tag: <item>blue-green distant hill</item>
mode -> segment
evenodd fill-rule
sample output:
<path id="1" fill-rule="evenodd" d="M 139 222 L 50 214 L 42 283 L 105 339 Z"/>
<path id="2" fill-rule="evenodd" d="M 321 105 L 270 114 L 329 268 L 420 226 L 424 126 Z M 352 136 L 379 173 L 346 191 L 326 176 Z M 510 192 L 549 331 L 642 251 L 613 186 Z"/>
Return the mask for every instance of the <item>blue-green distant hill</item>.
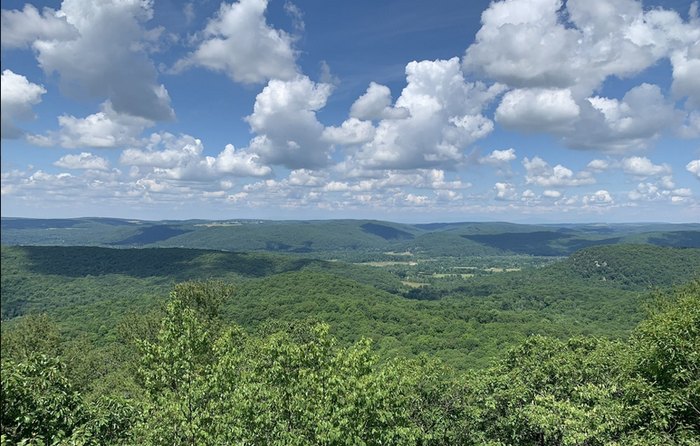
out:
<path id="1" fill-rule="evenodd" d="M 244 220 L 209 221 L 201 220 L 173 221 L 150 221 L 101 218 L 53 219 L 1 218 L 1 242 L 5 245 L 95 246 L 125 248 L 132 247 L 168 247 L 303 254 L 321 258 L 334 258 L 378 260 L 397 252 L 409 252 L 413 255 L 426 257 L 523 254 L 541 256 L 565 256 L 588 246 L 641 243 L 672 247 L 700 247 L 700 224 L 598 224 L 528 225 L 497 222 L 410 224 L 363 220 L 284 221 Z"/>

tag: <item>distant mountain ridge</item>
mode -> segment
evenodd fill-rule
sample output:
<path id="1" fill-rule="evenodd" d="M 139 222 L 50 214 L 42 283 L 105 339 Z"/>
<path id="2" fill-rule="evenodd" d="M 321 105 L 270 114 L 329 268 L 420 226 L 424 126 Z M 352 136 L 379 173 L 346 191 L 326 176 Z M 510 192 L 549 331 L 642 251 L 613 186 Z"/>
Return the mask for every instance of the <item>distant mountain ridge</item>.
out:
<path id="1" fill-rule="evenodd" d="M 673 247 L 700 247 L 700 223 L 676 224 L 656 223 L 604 224 L 519 224 L 503 222 L 478 222 L 407 224 L 375 220 L 335 220 L 281 221 L 236 219 L 216 221 L 206 220 L 174 220 L 152 221 L 106 218 L 34 219 L 2 217 L 0 239 L 3 245 L 37 245 L 127 247 L 177 247 L 234 251 L 252 251 L 319 255 L 328 259 L 339 254 L 346 255 L 350 252 L 377 255 L 388 252 L 407 252 L 424 257 L 439 256 L 504 255 L 520 254 L 546 256 L 566 256 L 582 248 L 601 245 L 639 243 Z"/>

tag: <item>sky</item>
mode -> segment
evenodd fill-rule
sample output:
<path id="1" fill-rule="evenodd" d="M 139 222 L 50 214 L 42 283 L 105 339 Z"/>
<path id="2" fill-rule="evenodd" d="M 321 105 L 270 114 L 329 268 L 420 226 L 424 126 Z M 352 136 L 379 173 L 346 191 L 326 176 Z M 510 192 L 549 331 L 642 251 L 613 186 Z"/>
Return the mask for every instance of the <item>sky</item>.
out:
<path id="1" fill-rule="evenodd" d="M 367 218 L 406 222 L 470 221 L 557 222 L 700 222 L 700 23 L 698 3 L 687 0 L 650 1 L 624 0 L 390 0 L 386 1 L 242 0 L 237 2 L 154 0 L 71 0 L 43 3 L 3 0 L 1 52 L 2 216 L 46 218 L 93 216 L 147 219 L 310 219 Z"/>

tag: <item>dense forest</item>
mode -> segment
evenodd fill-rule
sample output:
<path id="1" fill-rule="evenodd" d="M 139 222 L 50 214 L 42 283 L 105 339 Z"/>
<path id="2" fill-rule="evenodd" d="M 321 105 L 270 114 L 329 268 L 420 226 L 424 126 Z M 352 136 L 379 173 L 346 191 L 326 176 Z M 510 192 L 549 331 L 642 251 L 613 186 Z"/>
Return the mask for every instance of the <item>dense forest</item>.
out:
<path id="1" fill-rule="evenodd" d="M 564 341 L 542 336 L 531 336 L 489 367 L 475 372 L 459 372 L 428 356 L 380 361 L 366 338 L 344 347 L 329 334 L 329 326 L 321 323 L 272 323 L 252 332 L 221 320 L 221 307 L 235 292 L 230 286 L 220 283 L 185 282 L 174 289 L 161 317 L 136 317 L 122 322 L 119 342 L 100 356 L 63 342 L 57 329 L 45 316 L 27 316 L 2 335 L 2 444 L 217 444 L 303 445 L 307 444 L 428 445 L 616 445 L 697 445 L 700 432 L 700 357 L 700 283 L 694 282 L 670 294 L 657 296 L 657 305 L 624 342 L 596 337 L 576 337 Z"/>
<path id="2" fill-rule="evenodd" d="M 172 247 L 250 252 L 284 253 L 317 258 L 357 261 L 368 260 L 393 260 L 395 253 L 407 252 L 421 258 L 512 255 L 567 256 L 585 247 L 626 243 L 676 247 L 700 247 L 700 224 L 597 224 L 531 225 L 500 222 L 481 222 L 409 224 L 370 220 L 271 221 L 263 220 L 234 220 L 220 221 L 198 220 L 176 221 L 150 221 L 107 218 L 42 219 L 0 218 L 2 245 L 34 245 L 128 247 Z"/>
<path id="3" fill-rule="evenodd" d="M 47 313 L 54 318 L 61 333 L 70 339 L 82 338 L 103 348 L 116 340 L 119 322 L 132 314 L 163 310 L 165 297 L 176 283 L 191 280 L 220 280 L 234 287 L 234 296 L 222 305 L 223 319 L 252 331 L 268 321 L 296 321 L 313 317 L 332 326 L 331 334 L 345 345 L 369 337 L 382 358 L 413 357 L 426 352 L 459 369 L 484 367 L 507 347 L 535 333 L 563 339 L 583 334 L 616 338 L 625 337 L 641 318 L 650 287 L 667 287 L 696 279 L 700 270 L 700 249 L 663 248 L 645 245 L 620 245 L 588 248 L 562 261 L 515 270 L 500 262 L 530 262 L 521 258 L 481 258 L 482 266 L 455 267 L 456 258 L 431 260 L 413 265 L 399 262 L 383 267 L 316 260 L 261 253 L 235 253 L 174 248 L 164 249 L 114 249 L 91 247 L 2 247 L 2 269 L 1 273 L 3 326 L 11 327 L 19 315 Z M 471 271 L 465 277 L 443 271 Z M 470 257 L 464 263 L 475 265 L 476 260 Z M 412 280 L 425 281 L 418 288 Z"/>
<path id="4" fill-rule="evenodd" d="M 2 352 L 2 444 L 126 444 L 527 445 L 698 445 L 700 432 L 700 250 L 674 225 L 552 227 L 502 224 L 403 225 L 361 221 L 307 223 L 310 239 L 329 225 L 379 239 L 353 250 L 326 234 L 325 251 L 312 241 L 305 253 L 269 244 L 249 252 L 88 242 L 90 246 L 2 245 Z M 98 223 L 113 229 L 101 232 L 94 221 L 2 219 L 26 235 L 80 227 L 95 231 L 94 241 L 128 225 L 121 220 Z M 277 231 L 285 241 L 285 228 L 298 235 L 302 222 L 216 224 L 189 222 L 195 228 L 232 230 L 248 224 L 263 229 L 249 243 Z M 458 255 L 438 243 L 457 236 L 471 247 Z M 432 250 L 415 248 L 436 240 Z M 170 231 L 169 239 L 187 235 Z M 124 230 L 124 239 L 138 236 Z M 129 239 L 138 245 L 148 239 Z"/>

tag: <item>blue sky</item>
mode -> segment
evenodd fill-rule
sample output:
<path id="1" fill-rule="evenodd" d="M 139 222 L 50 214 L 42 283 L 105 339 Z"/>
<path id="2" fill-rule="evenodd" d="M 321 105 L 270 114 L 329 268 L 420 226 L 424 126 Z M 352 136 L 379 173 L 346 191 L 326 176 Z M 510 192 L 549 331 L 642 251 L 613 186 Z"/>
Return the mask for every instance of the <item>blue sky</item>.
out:
<path id="1" fill-rule="evenodd" d="M 148 219 L 227 218 L 372 218 L 411 222 L 489 220 L 547 222 L 700 221 L 700 22 L 697 3 L 686 0 L 643 2 L 632 0 L 373 1 L 247 0 L 232 3 L 128 0 L 99 2 L 67 0 L 60 4 L 2 1 L 2 215 L 34 217 L 104 216 Z"/>

